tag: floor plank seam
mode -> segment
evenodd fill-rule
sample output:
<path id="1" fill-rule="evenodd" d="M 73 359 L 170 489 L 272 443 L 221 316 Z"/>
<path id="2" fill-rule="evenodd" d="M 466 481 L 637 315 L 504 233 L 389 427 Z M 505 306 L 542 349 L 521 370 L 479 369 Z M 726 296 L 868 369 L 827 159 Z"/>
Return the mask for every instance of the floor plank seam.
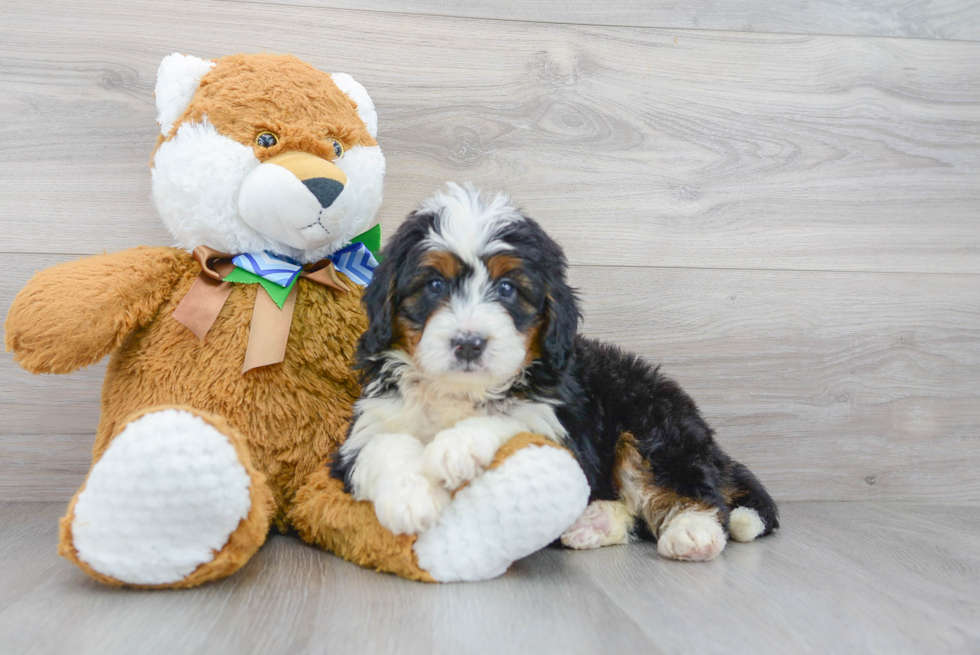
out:
<path id="1" fill-rule="evenodd" d="M 474 21 L 491 21 L 501 23 L 518 23 L 534 25 L 557 25 L 571 27 L 588 28 L 593 27 L 632 30 L 651 30 L 658 31 L 725 34 L 765 35 L 796 37 L 854 38 L 863 39 L 896 39 L 918 41 L 971 44 L 980 46 L 980 41 L 965 39 L 916 37 L 864 34 L 844 34 L 792 32 L 751 31 L 663 26 L 640 26 L 600 23 L 584 23 L 491 17 L 482 17 L 432 13 L 418 13 L 347 7 L 319 6 L 315 5 L 272 2 L 263 2 L 259 0 L 212 0 L 223 3 L 283 7 L 377 14 L 393 16 L 407 16 L 423 18 L 435 18 Z"/>

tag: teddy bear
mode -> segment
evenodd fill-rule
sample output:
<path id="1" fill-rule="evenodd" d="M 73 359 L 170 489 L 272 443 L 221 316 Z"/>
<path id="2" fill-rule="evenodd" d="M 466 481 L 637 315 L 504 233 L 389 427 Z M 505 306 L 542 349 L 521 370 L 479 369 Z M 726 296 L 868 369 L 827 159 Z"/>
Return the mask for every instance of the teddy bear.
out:
<path id="1" fill-rule="evenodd" d="M 59 552 L 102 583 L 147 588 L 187 588 L 230 575 L 249 561 L 274 527 L 363 566 L 421 581 L 483 580 L 502 574 L 512 562 L 553 542 L 585 509 L 589 491 L 584 475 L 570 452 L 536 434 L 520 434 L 503 446 L 489 468 L 456 493 L 438 519 L 420 534 L 394 534 L 380 525 L 370 504 L 352 499 L 329 471 L 329 460 L 343 440 L 360 385 L 352 364 L 358 338 L 368 325 L 360 298 L 377 262 L 380 228 L 374 219 L 381 203 L 385 161 L 377 141 L 377 112 L 366 90 L 348 74 L 328 74 L 290 55 L 228 55 L 214 61 L 175 53 L 162 59 L 154 91 L 160 132 L 151 162 L 152 199 L 176 247 L 143 247 L 71 261 L 37 273 L 13 301 L 5 325 L 5 344 L 20 366 L 33 373 L 68 373 L 109 356 L 91 468 L 60 522 Z"/>

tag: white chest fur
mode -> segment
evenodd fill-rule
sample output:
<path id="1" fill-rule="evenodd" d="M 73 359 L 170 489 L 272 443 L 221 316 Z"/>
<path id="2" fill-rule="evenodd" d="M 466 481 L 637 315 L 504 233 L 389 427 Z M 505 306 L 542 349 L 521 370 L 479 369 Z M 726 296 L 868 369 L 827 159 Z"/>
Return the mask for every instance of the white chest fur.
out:
<path id="1" fill-rule="evenodd" d="M 397 397 L 365 398 L 359 401 L 357 407 L 358 418 L 351 435 L 351 440 L 381 433 L 407 433 L 424 443 L 429 443 L 436 434 L 468 418 L 493 416 L 511 418 L 525 425 L 527 429 L 559 442 L 564 438 L 565 432 L 555 414 L 553 406 L 549 404 L 518 399 L 488 399 L 479 395 L 461 392 L 457 386 L 451 390 L 429 383 L 402 384 L 401 392 Z"/>

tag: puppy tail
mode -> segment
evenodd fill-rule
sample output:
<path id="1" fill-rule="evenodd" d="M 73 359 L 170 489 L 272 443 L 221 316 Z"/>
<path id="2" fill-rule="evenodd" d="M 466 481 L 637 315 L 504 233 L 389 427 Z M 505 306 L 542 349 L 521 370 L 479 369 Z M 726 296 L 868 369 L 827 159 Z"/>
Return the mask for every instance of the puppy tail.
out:
<path id="1" fill-rule="evenodd" d="M 751 541 L 760 536 L 768 535 L 779 526 L 778 507 L 761 482 L 742 464 L 733 461 L 731 472 L 731 485 L 726 496 L 730 499 L 728 505 L 731 511 L 729 523 L 729 533 L 735 541 L 746 542 Z"/>

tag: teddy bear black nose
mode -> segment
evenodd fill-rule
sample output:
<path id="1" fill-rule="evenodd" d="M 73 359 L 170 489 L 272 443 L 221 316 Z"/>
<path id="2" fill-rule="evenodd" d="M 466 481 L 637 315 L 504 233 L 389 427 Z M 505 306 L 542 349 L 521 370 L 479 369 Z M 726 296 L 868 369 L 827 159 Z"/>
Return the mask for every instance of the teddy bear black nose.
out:
<path id="1" fill-rule="evenodd" d="M 304 180 L 303 183 L 315 196 L 323 208 L 329 207 L 336 199 L 344 189 L 344 185 L 337 181 L 329 178 L 320 177 Z"/>

